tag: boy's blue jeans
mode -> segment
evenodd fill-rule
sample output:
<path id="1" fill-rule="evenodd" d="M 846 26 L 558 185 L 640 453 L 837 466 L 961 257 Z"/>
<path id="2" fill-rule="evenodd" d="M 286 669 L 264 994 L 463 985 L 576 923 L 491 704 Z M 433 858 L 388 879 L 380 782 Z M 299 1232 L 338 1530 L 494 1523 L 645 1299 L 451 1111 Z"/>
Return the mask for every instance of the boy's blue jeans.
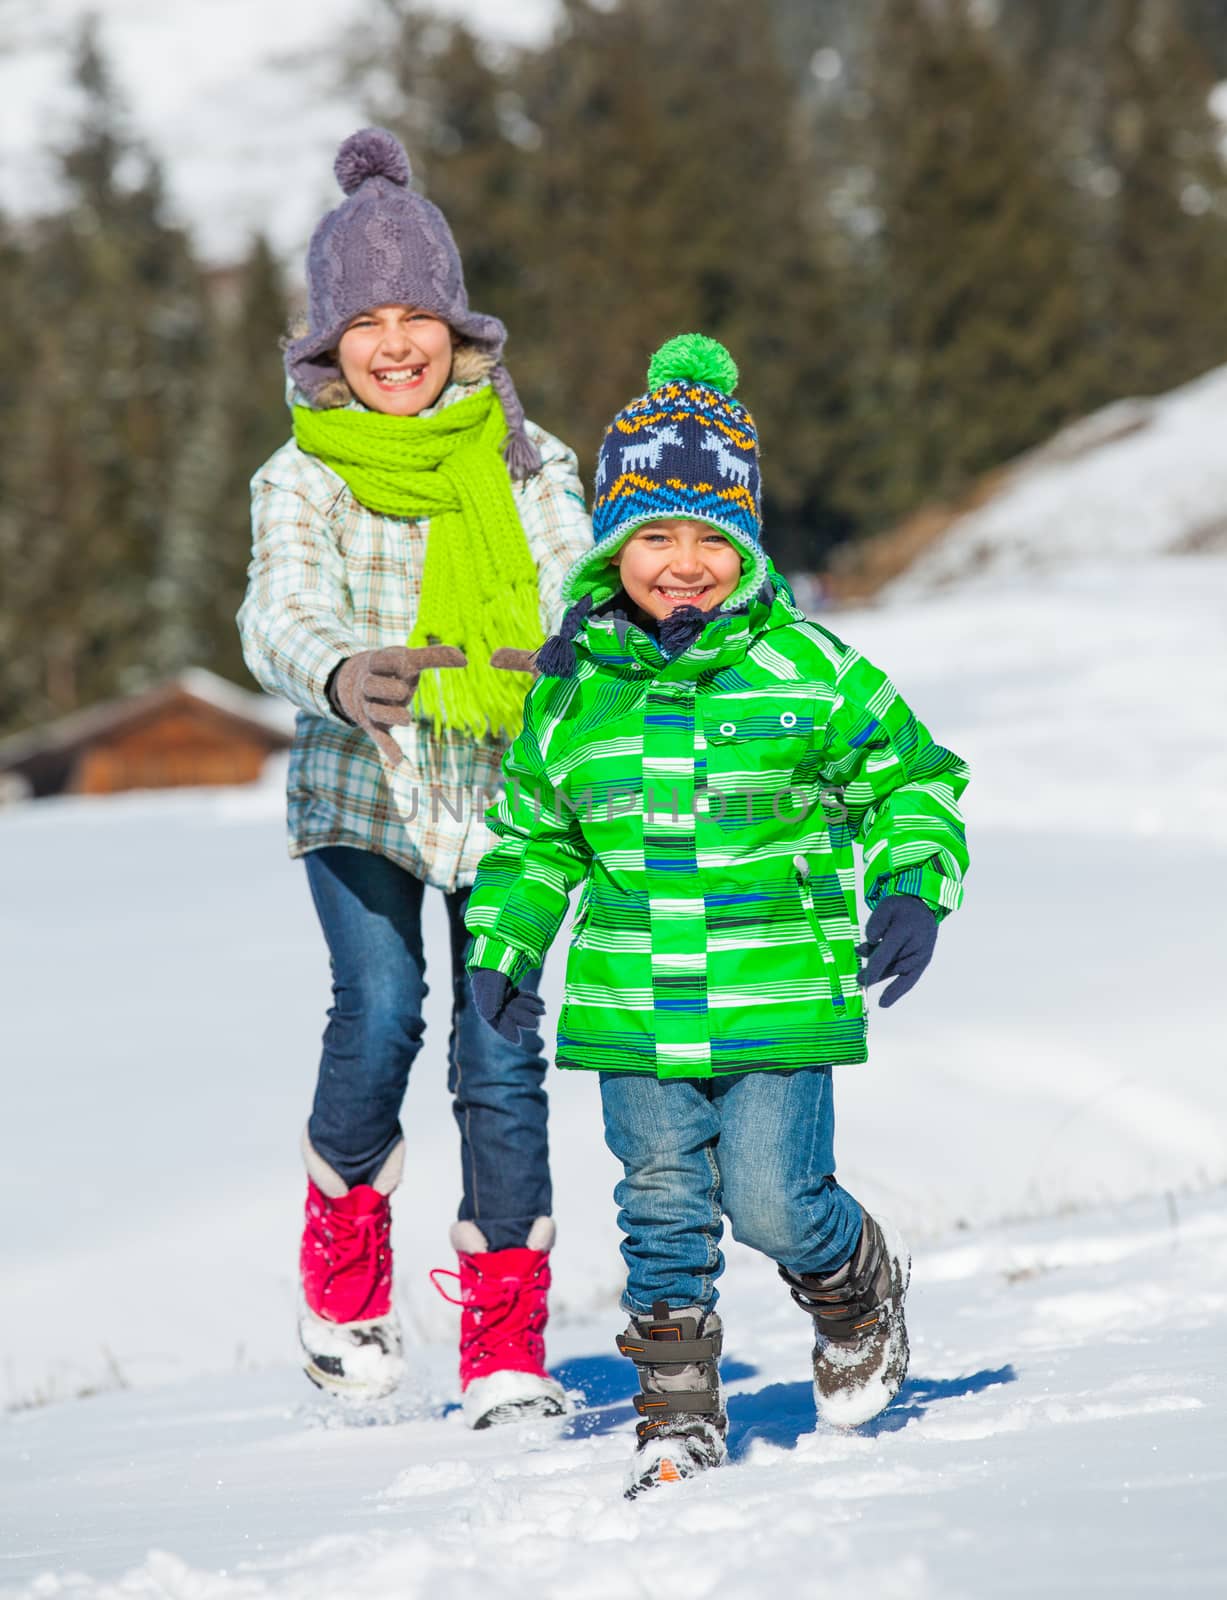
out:
<path id="1" fill-rule="evenodd" d="M 615 1188 L 628 1280 L 621 1305 L 633 1315 L 649 1315 L 655 1301 L 665 1301 L 673 1308 L 713 1305 L 718 1297 L 715 1284 L 723 1269 L 722 1214 L 728 1216 L 733 1236 L 796 1273 L 832 1272 L 851 1257 L 863 1225 L 859 1204 L 833 1177 L 834 1108 L 830 1067 L 819 1066 L 795 1071 L 757 1071 L 710 1079 L 658 1080 L 655 1076 L 624 1073 L 600 1074 L 606 1143 L 624 1167 L 625 1177 Z"/>
<path id="2" fill-rule="evenodd" d="M 318 849 L 305 857 L 308 882 L 331 955 L 334 1000 L 325 1034 L 309 1134 L 313 1146 L 350 1186 L 371 1181 L 402 1135 L 399 1117 L 409 1072 L 423 1040 L 422 1005 L 427 992 L 421 913 L 425 884 L 388 859 L 360 849 L 339 846 Z M 454 990 L 448 1085 L 460 1134 L 462 1190 L 459 1218 L 477 1223 L 492 1251 L 523 1246 L 535 1218 L 551 1214 L 544 1060 L 541 1037 L 531 1034 L 526 1047 L 509 1044 L 476 1012 L 464 963 L 470 940 L 463 922 L 469 889 L 445 894 L 451 948 L 430 954 L 450 966 Z M 520 980 L 520 987 L 536 990 L 540 973 L 534 970 Z"/>

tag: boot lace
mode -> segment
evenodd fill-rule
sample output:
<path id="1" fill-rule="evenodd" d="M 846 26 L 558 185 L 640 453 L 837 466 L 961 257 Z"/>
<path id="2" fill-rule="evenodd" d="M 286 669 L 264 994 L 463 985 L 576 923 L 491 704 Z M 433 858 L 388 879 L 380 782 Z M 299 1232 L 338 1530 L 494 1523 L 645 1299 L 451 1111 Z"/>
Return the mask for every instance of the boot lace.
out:
<path id="1" fill-rule="evenodd" d="M 462 1308 L 460 1351 L 462 1365 L 476 1367 L 495 1361 L 508 1350 L 530 1350 L 538 1362 L 542 1359 L 544 1329 L 547 1318 L 547 1302 L 540 1281 L 540 1267 L 524 1278 L 475 1273 L 472 1287 L 466 1289 L 461 1274 L 437 1267 L 428 1274 L 437 1292 L 450 1303 Z M 440 1278 L 452 1279 L 462 1286 L 460 1299 L 453 1296 L 439 1283 Z"/>
<path id="2" fill-rule="evenodd" d="M 351 1279 L 362 1286 L 362 1306 L 369 1305 L 390 1262 L 390 1207 L 385 1197 L 380 1205 L 373 1209 L 350 1214 L 335 1206 L 327 1206 L 319 1216 L 311 1215 L 311 1230 L 313 1242 L 327 1264 L 330 1283 L 338 1279 Z"/>

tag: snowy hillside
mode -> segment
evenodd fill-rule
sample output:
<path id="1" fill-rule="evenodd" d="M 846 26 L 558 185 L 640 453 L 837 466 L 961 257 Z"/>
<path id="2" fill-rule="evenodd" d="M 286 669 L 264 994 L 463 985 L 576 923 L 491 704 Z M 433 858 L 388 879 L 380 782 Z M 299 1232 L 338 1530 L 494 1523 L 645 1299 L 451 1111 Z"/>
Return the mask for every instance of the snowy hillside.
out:
<path id="1" fill-rule="evenodd" d="M 1227 456 L 1221 446 L 1227 426 L 1227 366 L 1156 399 L 1122 401 L 1066 429 L 1011 470 L 990 501 L 955 520 L 933 546 L 881 595 L 884 600 L 909 598 L 953 583 L 979 581 L 993 584 L 1077 564 L 1140 559 L 1168 552 L 1227 552 Z"/>
<path id="2" fill-rule="evenodd" d="M 340 141 L 367 119 L 359 96 L 341 87 L 344 55 L 368 34 L 380 12 L 377 0 L 345 0 L 333 5 L 304 5 L 298 0 L 47 0 L 34 8 L 15 0 L 0 0 L 0 137 L 6 156 L 0 172 L 0 210 L 36 211 L 46 205 L 55 170 L 50 148 L 65 141 L 73 100 L 67 92 L 69 46 L 83 13 L 93 12 L 100 17 L 102 41 L 131 112 L 132 125 L 165 164 L 169 193 L 178 215 L 196 230 L 207 258 L 226 263 L 242 253 L 253 231 L 264 230 L 288 259 L 298 260 L 317 217 L 338 198 L 330 167 Z M 494 39 L 529 40 L 542 32 L 554 11 L 552 0 L 442 0 L 432 9 L 464 18 L 479 31 Z"/>
<path id="3" fill-rule="evenodd" d="M 1209 1503 L 1222 1495 L 1227 1266 L 1227 1058 L 1216 987 L 1223 919 L 1212 886 L 1227 867 L 1226 562 L 1187 556 L 832 617 L 838 631 L 888 667 L 926 722 L 972 764 L 969 901 L 942 932 L 936 963 L 906 1003 L 873 1019 L 871 1065 L 839 1074 L 841 1173 L 851 1188 L 901 1222 L 915 1244 L 913 1375 L 900 1406 L 854 1437 L 815 1432 L 806 1379 L 806 1326 L 766 1264 L 733 1247 L 724 1285 L 736 1466 L 659 1507 L 625 1508 L 617 1489 L 630 1438 L 629 1376 L 613 1353 L 619 1271 L 610 1161 L 601 1141 L 595 1082 L 580 1073 L 552 1077 L 552 1123 L 559 1225 L 551 1353 L 587 1406 L 566 1428 L 469 1435 L 453 1407 L 454 1313 L 429 1287 L 454 1207 L 455 1134 L 444 1091 L 446 984 L 436 969 L 424 1052 L 405 1109 L 411 1160 L 395 1209 L 399 1296 L 411 1338 L 411 1381 L 383 1411 L 338 1418 L 293 1370 L 292 1317 L 300 1174 L 295 1144 L 312 1085 L 328 979 L 301 869 L 284 860 L 277 788 L 44 803 L 0 814 L 0 970 L 4 980 L 0 1384 L 11 1411 L 0 1423 L 0 1595 L 42 1597 L 623 1596 L 650 1584 L 701 1597 L 796 1592 L 802 1572 L 900 1597 L 1224 1592 L 1227 1544 Z M 441 901 L 430 896 L 427 948 L 446 947 Z M 545 989 L 556 1016 L 561 971 L 556 951 Z"/>

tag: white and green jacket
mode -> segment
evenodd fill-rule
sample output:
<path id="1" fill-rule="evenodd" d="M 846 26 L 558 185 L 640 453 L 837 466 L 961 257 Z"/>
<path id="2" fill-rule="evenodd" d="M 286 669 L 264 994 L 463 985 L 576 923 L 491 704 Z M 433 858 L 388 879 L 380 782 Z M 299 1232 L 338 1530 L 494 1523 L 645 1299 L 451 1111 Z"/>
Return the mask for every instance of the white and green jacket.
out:
<path id="1" fill-rule="evenodd" d="M 503 758 L 506 792 L 489 819 L 501 841 L 481 862 L 466 921 L 475 938 L 469 965 L 496 968 L 513 978 L 541 963 L 565 916 L 570 891 L 582 885 L 569 956 L 557 1056 L 559 1066 L 689 1077 L 864 1060 L 868 1020 L 858 978 L 855 845 L 862 851 L 866 903 L 871 907 L 890 892 L 917 895 L 941 918 L 959 906 L 968 858 L 958 800 L 970 776 L 962 759 L 933 740 L 883 673 L 823 626 L 806 619 L 762 557 L 747 557 L 740 587 L 690 648 L 668 661 L 652 636 L 600 604 L 576 640 L 576 675 L 539 678 L 527 697 L 524 729 Z"/>
<path id="2" fill-rule="evenodd" d="M 379 514 L 360 503 L 342 478 L 290 440 L 259 469 L 252 480 L 253 551 L 247 593 L 238 617 L 246 662 L 261 685 L 300 708 L 288 777 L 289 852 L 295 857 L 327 845 L 349 845 L 385 856 L 427 882 L 448 891 L 471 884 L 479 858 L 492 842 L 484 811 L 499 787 L 504 740 L 478 739 L 447 727 L 439 737 L 421 720 L 395 732 L 405 760 L 390 769 L 365 733 L 339 719 L 324 693 L 329 676 L 342 659 L 358 651 L 407 642 L 416 620 L 430 521 Z M 591 546 L 591 531 L 573 451 L 531 422 L 527 432 L 542 454 L 543 470 L 511 489 L 538 572 L 542 623 L 547 634 L 557 623 L 562 582 L 577 557 Z M 481 383 L 450 385 L 427 416 L 474 392 Z"/>

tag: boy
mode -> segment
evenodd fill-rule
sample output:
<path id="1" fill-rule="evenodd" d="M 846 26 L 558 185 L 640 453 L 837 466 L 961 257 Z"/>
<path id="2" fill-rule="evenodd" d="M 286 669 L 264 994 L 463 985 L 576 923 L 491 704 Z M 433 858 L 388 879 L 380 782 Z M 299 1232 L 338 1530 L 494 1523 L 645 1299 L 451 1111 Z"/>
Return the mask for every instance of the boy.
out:
<path id="1" fill-rule="evenodd" d="M 540 964 L 580 883 L 558 1040 L 558 1065 L 599 1071 L 607 1142 L 626 1172 L 617 1189 L 631 1323 L 617 1344 L 640 1371 L 638 1445 L 627 1494 L 723 1463 L 727 1425 L 717 1372 L 722 1330 L 715 1308 L 723 1212 L 735 1237 L 768 1254 L 815 1328 L 814 1389 L 819 1416 L 840 1426 L 866 1422 L 896 1396 L 908 1368 L 903 1305 L 910 1264 L 905 1248 L 834 1181 L 831 1064 L 867 1059 L 864 986 L 893 976 L 881 1003 L 892 1004 L 915 983 L 932 955 L 939 919 L 958 907 L 968 858 L 957 800 L 969 777 L 963 761 L 932 741 L 880 670 L 799 611 L 762 552 L 757 438 L 750 414 L 732 396 L 737 368 L 720 344 L 689 334 L 664 345 L 649 367 L 648 392 L 618 414 L 605 436 L 598 465 L 593 548 L 572 567 L 563 590 L 572 603 L 559 634 L 542 646 L 521 733 L 504 758 L 506 793 L 489 818 L 502 842 L 482 859 L 467 915 L 474 1000 L 487 1021 L 512 1040 L 540 1014 L 541 1001 L 516 985 Z M 854 840 L 863 850 L 868 943 L 857 945 Z"/>

